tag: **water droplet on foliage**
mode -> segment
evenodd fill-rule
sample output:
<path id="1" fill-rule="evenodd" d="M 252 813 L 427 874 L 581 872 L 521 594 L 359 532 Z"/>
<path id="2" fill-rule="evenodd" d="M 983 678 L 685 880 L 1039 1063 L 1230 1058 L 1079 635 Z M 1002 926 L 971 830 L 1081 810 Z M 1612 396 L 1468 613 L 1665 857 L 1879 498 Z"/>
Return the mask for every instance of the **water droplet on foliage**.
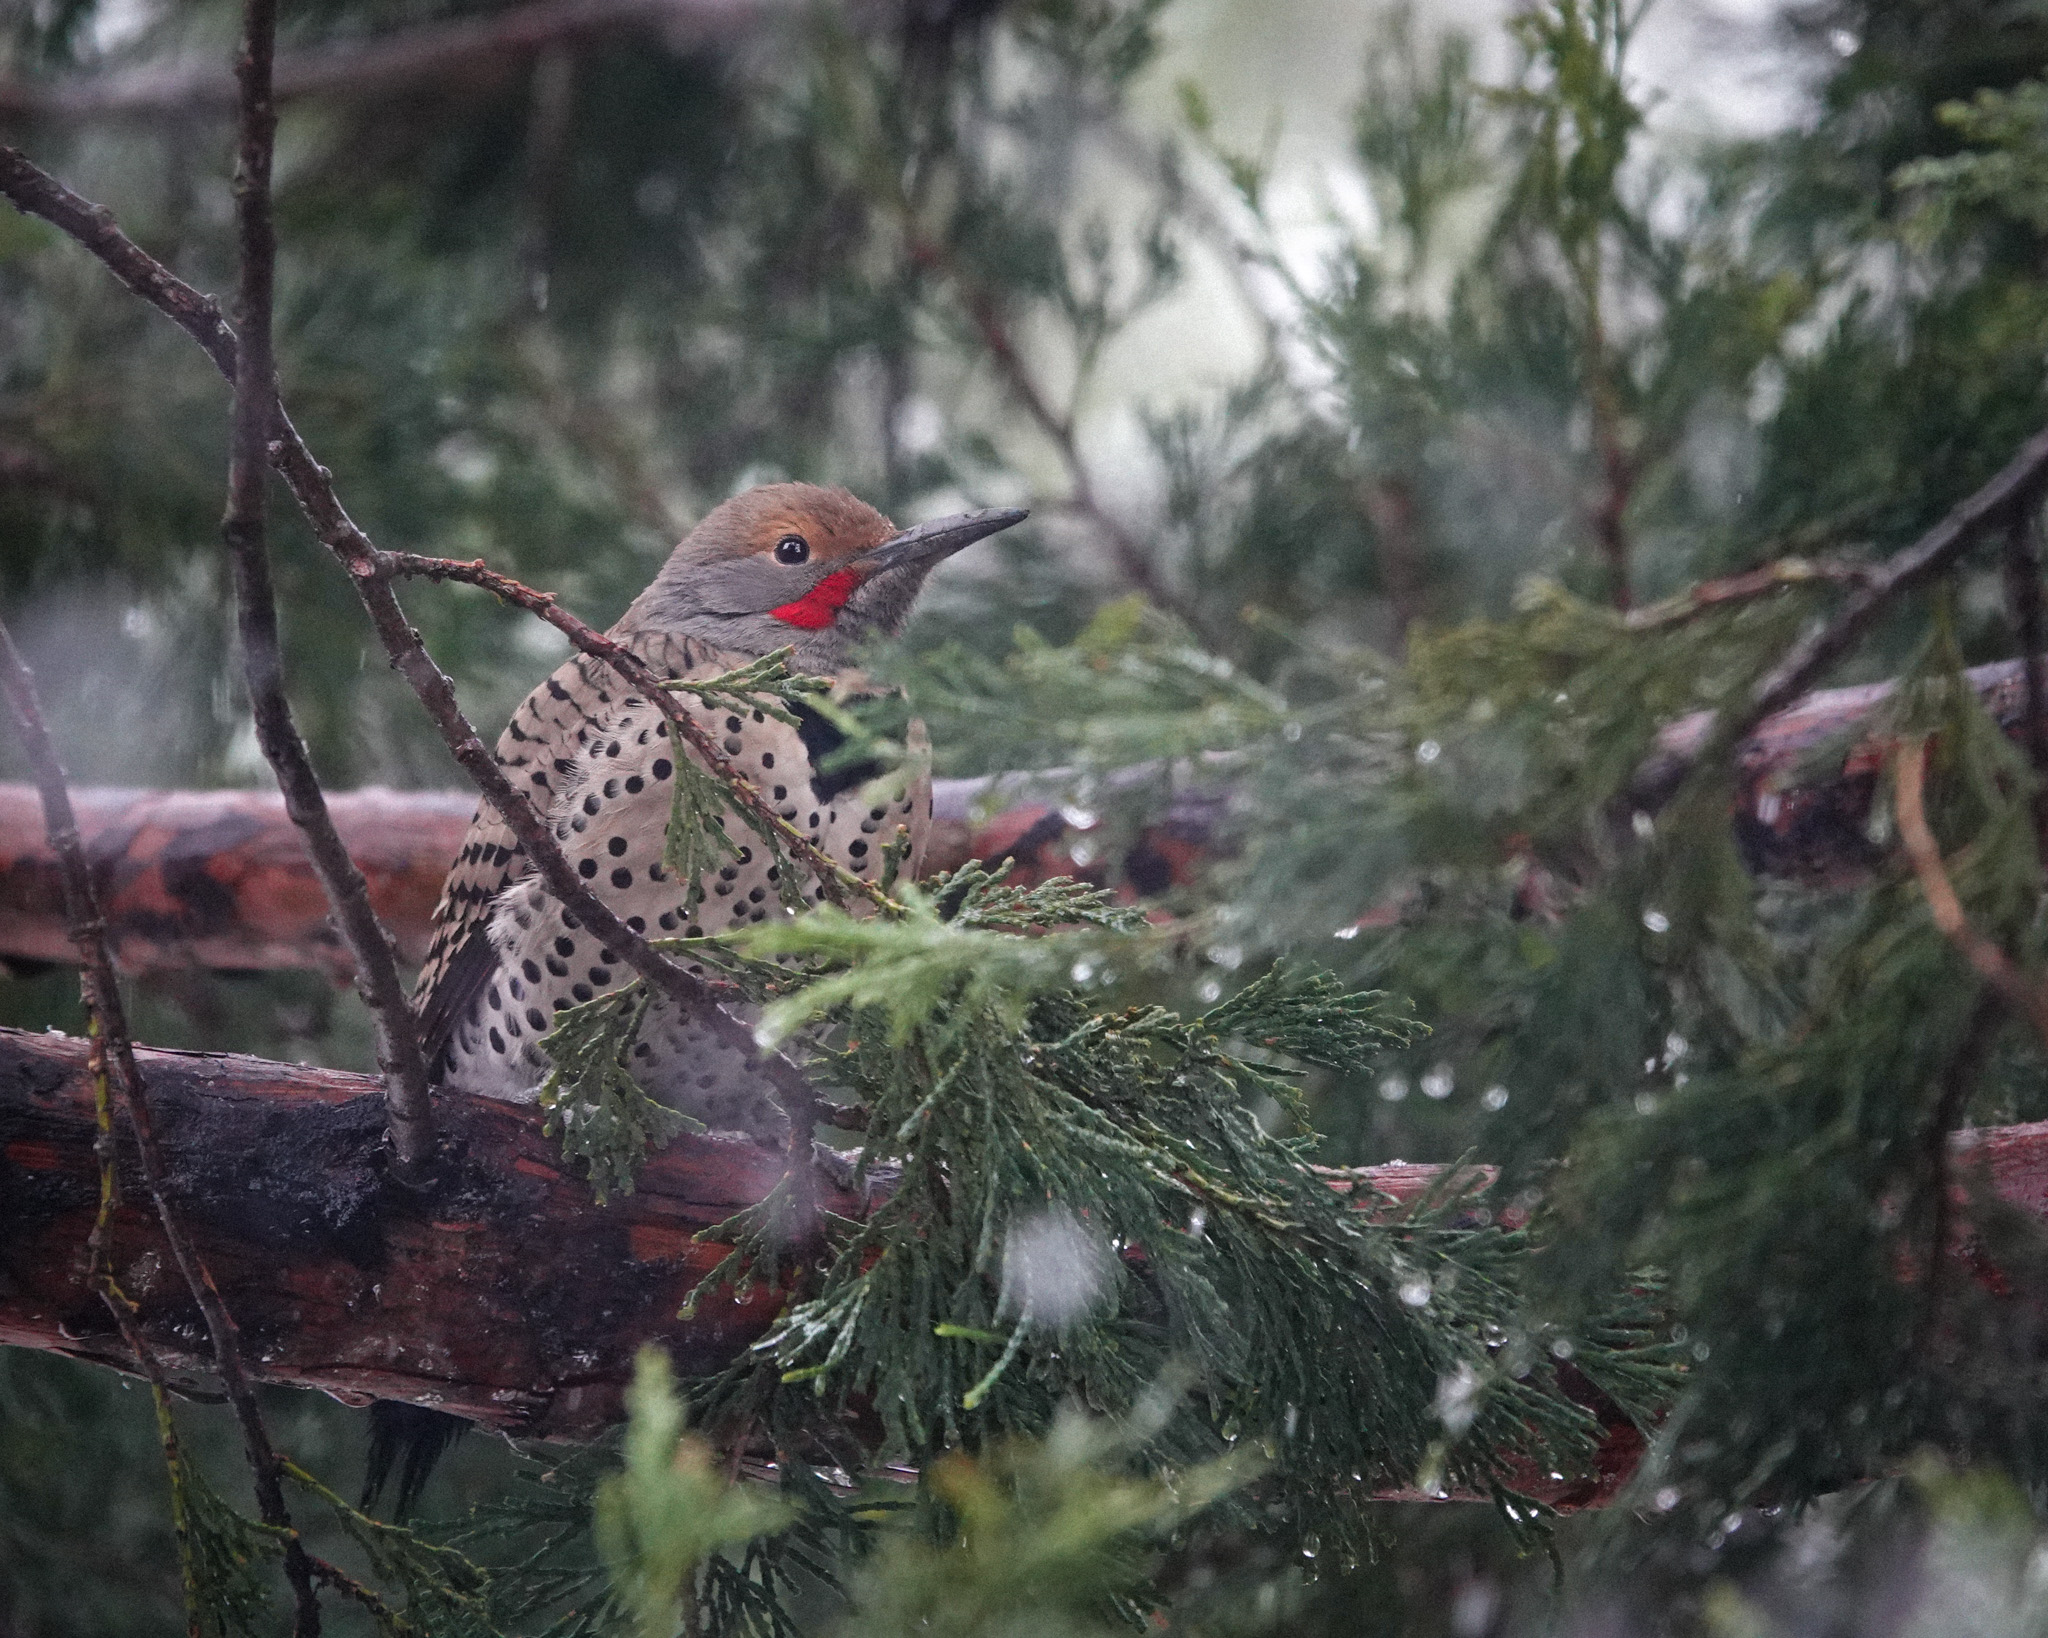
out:
<path id="1" fill-rule="evenodd" d="M 1452 1371 L 1439 1377 L 1433 1407 L 1434 1413 L 1454 1438 L 1460 1437 L 1469 1429 L 1477 1414 L 1481 1384 L 1480 1376 L 1469 1363 L 1462 1362 Z"/>
<path id="2" fill-rule="evenodd" d="M 1067 1212 L 1054 1208 L 1013 1222 L 1004 1244 L 1001 1297 L 1005 1309 L 1056 1326 L 1076 1318 L 1091 1307 L 1109 1280 L 1110 1255 L 1100 1239 Z"/>

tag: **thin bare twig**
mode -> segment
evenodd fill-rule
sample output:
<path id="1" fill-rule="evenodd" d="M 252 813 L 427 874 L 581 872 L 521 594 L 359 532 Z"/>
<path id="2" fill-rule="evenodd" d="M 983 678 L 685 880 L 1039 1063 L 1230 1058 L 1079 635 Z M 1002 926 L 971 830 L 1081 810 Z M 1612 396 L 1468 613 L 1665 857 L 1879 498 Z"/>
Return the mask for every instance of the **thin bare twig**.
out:
<path id="1" fill-rule="evenodd" d="M 280 102 L 322 96 L 366 98 L 426 85 L 444 89 L 466 77 L 470 83 L 494 84 L 497 73 L 551 47 L 634 27 L 658 29 L 673 51 L 739 33 L 776 9 L 771 0 L 540 0 L 495 13 L 424 24 L 383 36 L 303 48 L 278 60 L 274 89 Z M 236 84 L 210 63 L 178 63 L 46 83 L 0 79 L 0 118 L 64 121 L 228 115 L 236 108 Z"/>
<path id="2" fill-rule="evenodd" d="M 1868 565 L 1853 562 L 1789 557 L 1777 559 L 1744 571 L 1694 585 L 1687 590 L 1644 607 L 1630 610 L 1624 617 L 1624 626 L 1631 631 L 1656 630 L 1685 624 L 1711 610 L 1732 603 L 1752 600 L 1788 586 L 1824 583 L 1854 586 L 1868 585 L 1875 571 Z"/>
<path id="3" fill-rule="evenodd" d="M 241 275 L 236 324 L 240 344 L 235 371 L 227 504 L 222 528 L 232 571 L 245 682 L 258 740 L 354 961 L 357 988 L 373 1017 L 376 1058 L 383 1076 L 395 1173 L 405 1182 L 419 1182 L 434 1151 L 428 1068 L 390 938 L 371 904 L 366 880 L 339 835 L 286 696 L 280 638 L 266 532 L 268 445 L 277 407 L 272 325 L 276 248 L 270 195 L 276 116 L 269 85 L 270 54 L 252 8 L 250 40 L 237 69 L 242 91 L 234 191 Z"/>
<path id="4" fill-rule="evenodd" d="M 2020 737 L 2037 780 L 2030 799 L 2038 863 L 2048 873 L 2048 673 L 2048 662 L 2042 655 L 2048 632 L 2044 630 L 2038 515 L 2030 508 L 2014 518 L 2007 533 L 2004 567 L 2007 597 L 2012 610 L 2024 675 L 2026 705 Z"/>
<path id="5" fill-rule="evenodd" d="M 913 264 L 938 273 L 953 285 L 983 346 L 1018 404 L 1054 447 L 1068 473 L 1068 507 L 1086 518 L 1108 544 L 1121 576 L 1150 602 L 1199 630 L 1197 611 L 1164 582 L 1151 558 L 1135 535 L 1101 505 L 1080 450 L 1072 414 L 1057 411 L 1012 339 L 997 302 L 944 246 L 926 237 L 906 222 L 909 255 Z"/>
<path id="6" fill-rule="evenodd" d="M 748 1026 L 724 1010 L 710 986 L 655 951 L 583 882 L 563 855 L 550 827 L 523 791 L 514 785 L 464 714 L 449 682 L 404 614 L 378 550 L 338 501 L 330 474 L 313 457 L 279 402 L 267 452 L 320 540 L 345 566 L 390 661 L 413 690 L 453 755 L 521 844 L 548 891 L 654 989 L 701 1016 L 719 1038 L 757 1066 L 787 1100 L 810 1095 L 801 1070 L 784 1056 L 760 1048 Z M 102 260 L 124 285 L 188 331 L 231 381 L 236 373 L 239 343 L 214 302 L 169 272 L 123 234 L 109 211 L 78 196 L 11 148 L 0 146 L 0 192 L 24 211 L 50 222 Z"/>
<path id="7" fill-rule="evenodd" d="M 2027 977 L 2005 951 L 1971 924 L 1949 878 L 1925 814 L 1924 788 L 1928 741 L 1900 745 L 1892 759 L 1896 814 L 1901 840 L 1938 930 L 2015 1011 L 2027 1018 L 2044 1043 L 2048 1043 L 2048 988 Z"/>
<path id="8" fill-rule="evenodd" d="M 129 1114 L 143 1176 L 174 1261 L 206 1324 L 215 1364 L 241 1427 L 264 1523 L 290 1530 L 279 1481 L 279 1463 L 240 1357 L 238 1331 L 213 1280 L 172 1209 L 164 1185 L 165 1170 L 105 936 L 105 923 L 70 801 L 67 780 L 47 730 L 31 674 L 4 625 L 0 623 L 0 684 L 42 797 L 50 846 L 58 858 L 72 935 L 81 960 L 87 998 Z M 319 1612 L 304 1554 L 294 1534 L 286 1543 L 285 1568 L 297 1601 L 296 1638 L 318 1638 Z"/>

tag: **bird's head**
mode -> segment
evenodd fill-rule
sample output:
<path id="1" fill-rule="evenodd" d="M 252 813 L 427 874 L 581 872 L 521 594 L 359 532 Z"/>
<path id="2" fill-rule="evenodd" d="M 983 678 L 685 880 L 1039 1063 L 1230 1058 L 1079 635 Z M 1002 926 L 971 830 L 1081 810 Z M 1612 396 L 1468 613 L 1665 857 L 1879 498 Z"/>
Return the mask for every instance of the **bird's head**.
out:
<path id="1" fill-rule="evenodd" d="M 678 630 L 750 658 L 793 643 L 797 668 L 827 675 L 841 670 L 862 639 L 897 632 L 931 568 L 958 550 L 1025 518 L 1023 510 L 994 509 L 954 516 L 899 531 L 882 514 L 844 490 L 788 482 L 749 489 L 714 508 L 677 547 L 620 626 Z"/>

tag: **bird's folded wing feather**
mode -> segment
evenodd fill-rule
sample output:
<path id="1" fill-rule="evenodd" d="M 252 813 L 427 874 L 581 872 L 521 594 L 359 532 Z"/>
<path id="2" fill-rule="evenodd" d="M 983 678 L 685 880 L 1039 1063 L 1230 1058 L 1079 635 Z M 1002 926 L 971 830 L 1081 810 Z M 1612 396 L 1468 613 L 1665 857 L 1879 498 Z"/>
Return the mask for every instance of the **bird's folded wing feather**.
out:
<path id="1" fill-rule="evenodd" d="M 496 962 L 487 934 L 493 900 L 534 869 L 521 843 L 493 808 L 481 803 L 446 880 L 434 917 L 434 935 L 414 990 L 429 1065 L 439 1060 L 454 1027 L 480 995 Z M 496 758 L 547 818 L 561 786 L 574 775 L 581 754 L 631 693 L 604 663 L 579 654 L 565 662 L 521 703 L 497 745 Z M 686 637 L 636 632 L 628 641 L 654 668 L 671 676 L 717 675 L 740 661 Z"/>

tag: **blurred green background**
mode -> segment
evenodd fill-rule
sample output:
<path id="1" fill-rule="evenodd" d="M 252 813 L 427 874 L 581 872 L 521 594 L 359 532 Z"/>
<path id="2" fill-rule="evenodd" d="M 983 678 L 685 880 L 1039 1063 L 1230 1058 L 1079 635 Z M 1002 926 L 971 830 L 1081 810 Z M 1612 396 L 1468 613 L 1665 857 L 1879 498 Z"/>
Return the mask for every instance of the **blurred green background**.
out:
<path id="1" fill-rule="evenodd" d="M 2048 1480 L 2033 1331 L 1959 1303 L 1959 1349 L 1929 1347 L 1898 1259 L 1926 1222 L 1928 1125 L 2048 1115 L 2038 1041 L 2006 1026 L 1964 1051 L 1976 985 L 1922 918 L 1898 868 L 1827 888 L 1745 876 L 1711 806 L 1657 817 L 1632 855 L 1611 822 L 1659 723 L 1731 697 L 1839 593 L 1812 582 L 1705 619 L 1623 620 L 1698 581 L 1793 555 L 1855 566 L 1909 543 L 2048 418 L 2048 14 L 2023 0 L 1543 1 L 1525 8 L 1176 0 L 695 0 L 569 7 L 298 0 L 283 9 L 278 346 L 287 404 L 354 515 L 381 547 L 488 559 L 604 623 L 696 518 L 733 490 L 782 476 L 846 484 L 905 523 L 971 505 L 1029 505 L 1032 522 L 948 567 L 879 671 L 906 683 L 949 773 L 1062 767 L 1112 883 L 1132 834 L 1176 798 L 1211 804 L 1213 867 L 1162 898 L 1190 931 L 1177 960 L 1108 993 L 1204 1002 L 1285 957 L 1409 996 L 1435 1034 L 1382 1065 L 1308 1085 L 1328 1161 L 1483 1157 L 1549 1189 L 1546 1299 L 1562 1311 L 1612 1269 L 1659 1262 L 1697 1350 L 1693 1442 L 1669 1454 L 1673 1502 L 1560 1528 L 1561 1581 L 1484 1510 L 1389 1506 L 1379 1561 L 1318 1579 L 1251 1554 L 1203 1571 L 1232 1596 L 1174 1606 L 1190 1627 L 1387 1633 L 2040 1631 L 2036 1511 Z M 0 215 L 0 604 L 37 670 L 73 777 L 122 786 L 264 783 L 236 673 L 219 540 L 227 395 L 195 349 L 51 231 Z M 237 16 L 214 0 L 13 0 L 0 6 L 0 129 L 197 286 L 233 287 L 226 74 Z M 147 1405 L 107 1375 L 0 1353 L 0 1634 L 175 1631 L 175 1579 Z M 1995 551 L 1895 610 L 1830 680 L 1919 679 L 1897 721 L 1946 733 L 1937 812 L 1966 900 L 2025 959 L 2043 944 L 2022 771 L 1950 685 L 1957 667 L 2017 651 Z M 458 773 L 370 639 L 351 593 L 279 493 L 274 545 L 294 708 L 330 785 L 454 786 Z M 369 1035 L 355 997 L 307 974 L 186 974 L 137 981 L 142 1039 L 363 1066 Z M 407 606 L 479 724 L 494 726 L 564 651 L 553 634 L 462 589 L 415 587 Z M 279 1395 L 281 1440 L 350 1489 L 361 1429 L 340 1407 Z M 0 1022 L 82 1028 L 72 975 L 21 970 L 0 981 Z M 513 1457 L 472 1437 L 429 1501 L 449 1514 L 505 1490 Z M 1932 1445 L 1978 1470 L 1844 1490 Z M 230 1430 L 194 1410 L 190 1436 L 237 1495 Z M 380 70 L 391 41 L 456 41 L 413 74 Z M 1932 1622 L 1961 1563 L 1977 1625 Z M 1959 1057 L 1973 1066 L 1960 1102 L 1931 1091 Z"/>

